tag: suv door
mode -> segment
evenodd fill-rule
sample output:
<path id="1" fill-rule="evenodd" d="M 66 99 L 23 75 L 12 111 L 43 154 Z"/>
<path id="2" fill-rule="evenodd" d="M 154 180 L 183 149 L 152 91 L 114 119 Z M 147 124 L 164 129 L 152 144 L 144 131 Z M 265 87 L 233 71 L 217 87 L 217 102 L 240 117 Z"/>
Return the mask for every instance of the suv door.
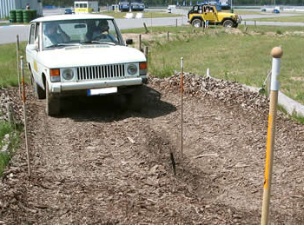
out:
<path id="1" fill-rule="evenodd" d="M 40 29 L 40 23 L 32 23 L 30 27 L 30 31 L 29 36 L 28 43 L 26 47 L 26 60 L 35 82 L 41 87 L 44 88 L 44 85 L 42 80 L 42 76 L 39 75 L 39 66 L 37 61 L 38 55 L 41 49 L 41 39 L 39 35 Z"/>
<path id="2" fill-rule="evenodd" d="M 210 23 L 214 23 L 218 22 L 217 13 L 215 12 L 217 12 L 215 8 L 215 7 L 208 5 L 207 5 L 203 7 L 203 13 L 204 11 L 203 16 L 204 20 L 208 20 Z M 208 7 L 208 11 L 207 9 Z"/>

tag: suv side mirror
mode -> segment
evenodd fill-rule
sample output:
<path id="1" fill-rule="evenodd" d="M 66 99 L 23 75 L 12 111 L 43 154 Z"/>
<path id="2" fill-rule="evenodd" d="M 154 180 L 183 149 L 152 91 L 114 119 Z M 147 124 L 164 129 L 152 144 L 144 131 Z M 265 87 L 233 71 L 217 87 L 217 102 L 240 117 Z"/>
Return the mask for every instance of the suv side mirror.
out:
<path id="1" fill-rule="evenodd" d="M 133 44 L 133 39 L 126 39 L 126 44 L 129 45 Z"/>

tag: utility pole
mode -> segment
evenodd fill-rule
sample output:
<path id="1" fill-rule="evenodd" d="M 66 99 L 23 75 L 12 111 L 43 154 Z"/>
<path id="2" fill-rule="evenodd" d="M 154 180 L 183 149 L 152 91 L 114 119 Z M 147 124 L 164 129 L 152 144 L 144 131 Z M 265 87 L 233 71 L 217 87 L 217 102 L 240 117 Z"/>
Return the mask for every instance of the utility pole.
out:
<path id="1" fill-rule="evenodd" d="M 233 13 L 234 12 L 233 7 L 233 0 L 231 0 L 230 11 Z"/>

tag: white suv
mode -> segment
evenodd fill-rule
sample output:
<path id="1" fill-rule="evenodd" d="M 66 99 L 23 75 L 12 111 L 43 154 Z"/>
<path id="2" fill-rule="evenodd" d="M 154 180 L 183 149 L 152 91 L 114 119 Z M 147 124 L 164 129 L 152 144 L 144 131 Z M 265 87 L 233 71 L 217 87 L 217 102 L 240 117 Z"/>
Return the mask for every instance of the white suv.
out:
<path id="1" fill-rule="evenodd" d="M 74 15 L 63 15 L 43 17 L 31 21 L 29 39 L 26 49 L 26 60 L 32 75 L 32 82 L 36 95 L 40 99 L 46 99 L 46 113 L 51 116 L 59 115 L 60 111 L 60 97 L 68 95 L 101 95 L 113 93 L 125 93 L 128 98 L 129 104 L 139 109 L 141 102 L 141 92 L 142 88 L 147 82 L 147 61 L 145 55 L 140 51 L 127 45 L 132 43 L 131 39 L 124 41 L 113 17 L 93 14 L 76 14 Z"/>

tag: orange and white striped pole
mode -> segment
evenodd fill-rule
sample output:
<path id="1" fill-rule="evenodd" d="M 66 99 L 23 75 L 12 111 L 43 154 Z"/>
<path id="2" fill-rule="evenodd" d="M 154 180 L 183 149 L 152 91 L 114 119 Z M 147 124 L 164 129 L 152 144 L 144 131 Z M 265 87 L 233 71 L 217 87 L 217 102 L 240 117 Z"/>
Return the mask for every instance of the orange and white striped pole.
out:
<path id="1" fill-rule="evenodd" d="M 272 173 L 274 145 L 275 135 L 275 131 L 276 113 L 277 109 L 278 97 L 279 83 L 277 79 L 279 75 L 280 69 L 280 61 L 283 54 L 281 47 L 275 47 L 271 50 L 272 60 L 272 72 L 271 76 L 270 97 L 270 102 L 268 120 L 267 140 L 266 145 L 266 156 L 265 163 L 264 182 L 264 186 L 263 201 L 262 208 L 261 225 L 268 225 L 269 211 L 269 207 L 271 192 L 271 187 Z"/>

